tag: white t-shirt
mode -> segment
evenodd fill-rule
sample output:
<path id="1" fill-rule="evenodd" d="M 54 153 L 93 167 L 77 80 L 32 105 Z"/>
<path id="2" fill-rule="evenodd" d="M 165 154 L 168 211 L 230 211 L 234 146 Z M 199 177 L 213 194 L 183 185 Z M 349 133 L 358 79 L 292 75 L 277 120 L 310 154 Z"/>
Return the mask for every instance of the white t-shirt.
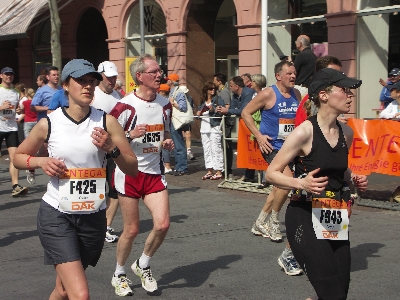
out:
<path id="1" fill-rule="evenodd" d="M 16 108 L 18 104 L 19 100 L 19 93 L 15 89 L 11 88 L 6 88 L 0 84 L 0 106 L 7 100 L 11 103 L 12 107 L 10 109 L 6 109 L 0 110 L 0 132 L 9 132 L 18 130 L 16 119 Z"/>
<path id="2" fill-rule="evenodd" d="M 113 109 L 117 102 L 121 99 L 119 94 L 118 94 L 114 89 L 112 93 L 108 94 L 104 92 L 97 86 L 95 89 L 93 102 L 90 104 L 94 107 L 102 110 L 108 114 Z"/>
<path id="3" fill-rule="evenodd" d="M 22 111 L 24 107 L 23 102 L 27 100 L 28 99 L 27 97 L 23 97 L 19 102 L 18 107 L 22 109 Z M 21 115 L 20 114 L 16 114 L 16 120 L 17 120 L 19 119 Z"/>

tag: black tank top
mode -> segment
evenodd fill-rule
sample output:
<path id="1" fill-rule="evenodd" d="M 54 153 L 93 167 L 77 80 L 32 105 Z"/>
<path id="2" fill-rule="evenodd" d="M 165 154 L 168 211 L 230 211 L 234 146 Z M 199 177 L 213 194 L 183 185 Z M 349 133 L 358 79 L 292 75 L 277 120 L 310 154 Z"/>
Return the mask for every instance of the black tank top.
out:
<path id="1" fill-rule="evenodd" d="M 343 183 L 344 173 L 348 167 L 348 147 L 341 127 L 338 121 L 336 121 L 339 131 L 339 136 L 337 145 L 332 148 L 324 136 L 317 122 L 317 116 L 316 115 L 307 119 L 313 124 L 313 138 L 311 152 L 307 155 L 302 157 L 298 156 L 294 159 L 295 165 L 295 177 L 299 177 L 303 174 L 307 173 L 318 168 L 322 169 L 314 176 L 317 177 L 328 176 L 328 184 L 325 190 L 336 191 L 340 191 Z"/>

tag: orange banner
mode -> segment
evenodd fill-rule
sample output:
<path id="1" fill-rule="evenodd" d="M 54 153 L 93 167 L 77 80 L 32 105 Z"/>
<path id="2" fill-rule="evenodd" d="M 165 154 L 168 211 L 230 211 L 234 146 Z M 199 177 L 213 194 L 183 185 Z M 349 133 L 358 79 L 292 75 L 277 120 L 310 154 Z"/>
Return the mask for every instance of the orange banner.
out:
<path id="1" fill-rule="evenodd" d="M 268 163 L 264 159 L 261 154 L 258 144 L 256 140 L 250 140 L 251 132 L 250 132 L 242 119 L 240 119 L 239 122 L 238 134 L 237 151 L 237 168 L 245 168 L 264 171 L 268 168 Z"/>
<path id="2" fill-rule="evenodd" d="M 400 125 L 399 121 L 385 120 L 381 119 L 375 120 L 349 119 L 348 124 L 354 131 L 354 136 L 352 146 L 349 152 L 349 167 L 353 173 L 363 175 L 370 175 L 372 172 L 390 175 L 400 176 Z"/>

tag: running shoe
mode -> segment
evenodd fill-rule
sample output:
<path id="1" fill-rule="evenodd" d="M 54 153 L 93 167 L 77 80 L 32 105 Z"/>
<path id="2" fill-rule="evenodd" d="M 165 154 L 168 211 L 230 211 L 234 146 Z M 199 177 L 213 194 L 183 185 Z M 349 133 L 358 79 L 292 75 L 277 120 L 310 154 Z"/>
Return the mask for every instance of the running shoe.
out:
<path id="1" fill-rule="evenodd" d="M 29 172 L 27 175 L 27 180 L 29 184 L 34 185 L 36 183 L 35 178 L 35 173 L 33 172 Z"/>
<path id="2" fill-rule="evenodd" d="M 190 160 L 194 160 L 195 158 L 190 149 L 189 151 L 188 149 L 187 154 L 187 159 Z"/>
<path id="3" fill-rule="evenodd" d="M 279 220 L 278 220 L 271 215 L 271 216 L 267 222 L 267 227 L 268 225 L 270 235 L 270 239 L 275 242 L 281 242 L 282 240 L 282 235 L 280 231 L 280 224 Z"/>
<path id="4" fill-rule="evenodd" d="M 113 234 L 114 233 L 114 229 L 110 227 L 107 227 L 106 235 L 105 240 L 106 242 L 111 243 L 117 242 L 119 238 L 117 235 Z"/>
<path id="5" fill-rule="evenodd" d="M 278 263 L 279 265 L 284 271 L 287 275 L 293 276 L 302 274 L 303 272 L 298 263 L 294 257 L 295 256 L 291 256 L 287 258 L 284 258 L 281 253 L 278 259 Z"/>
<path id="6" fill-rule="evenodd" d="M 153 278 L 152 273 L 149 266 L 146 268 L 140 268 L 139 264 L 139 260 L 136 260 L 132 265 L 131 267 L 134 273 L 139 277 L 140 277 L 142 283 L 142 287 L 148 292 L 153 292 L 157 290 L 158 288 L 156 280 Z"/>
<path id="7" fill-rule="evenodd" d="M 166 174 L 174 172 L 172 171 L 174 170 L 170 169 L 165 168 L 164 173 Z"/>
<path id="8" fill-rule="evenodd" d="M 17 185 L 14 189 L 13 187 L 12 193 L 12 197 L 16 197 L 27 194 L 28 190 L 28 188 L 27 187 L 23 187 L 19 185 Z"/>
<path id="9" fill-rule="evenodd" d="M 262 236 L 266 238 L 270 238 L 270 234 L 269 229 L 267 223 L 256 224 L 258 223 L 256 222 L 254 222 L 251 231 L 252 233 L 257 236 Z"/>
<path id="10" fill-rule="evenodd" d="M 116 289 L 115 290 L 116 295 L 121 296 L 132 296 L 133 294 L 133 292 L 129 285 L 133 284 L 132 283 L 129 279 L 127 279 L 125 274 L 121 274 L 117 276 L 114 274 L 111 281 L 112 286 Z"/>

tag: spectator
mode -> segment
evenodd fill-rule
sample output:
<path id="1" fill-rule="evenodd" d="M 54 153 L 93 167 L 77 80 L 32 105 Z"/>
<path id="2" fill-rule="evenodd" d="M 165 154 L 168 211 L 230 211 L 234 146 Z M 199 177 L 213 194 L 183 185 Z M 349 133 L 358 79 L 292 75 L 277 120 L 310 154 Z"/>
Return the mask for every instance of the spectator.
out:
<path id="1" fill-rule="evenodd" d="M 296 113 L 295 124 L 296 127 L 300 125 L 304 121 L 308 118 L 308 116 L 316 114 L 317 109 L 314 103 L 309 100 L 308 92 L 302 99 L 299 105 Z M 315 68 L 317 72 L 324 68 L 332 68 L 340 71 L 342 65 L 341 60 L 334 56 L 326 55 L 328 56 L 319 57 L 316 61 Z"/>
<path id="2" fill-rule="evenodd" d="M 47 110 L 53 96 L 57 90 L 63 89 L 58 85 L 59 81 L 59 72 L 57 67 L 52 66 L 47 68 L 46 69 L 46 76 L 48 83 L 40 88 L 35 94 L 31 104 L 31 110 L 37 113 L 38 122 L 42 118 L 47 116 Z"/>
<path id="3" fill-rule="evenodd" d="M 267 81 L 265 76 L 262 74 L 255 74 L 251 76 L 252 80 L 252 83 L 251 88 L 252 88 L 256 91 L 253 96 L 253 100 L 255 98 L 257 94 L 266 88 Z M 252 116 L 258 130 L 260 128 L 261 118 L 261 111 L 259 110 L 252 115 Z M 269 185 L 268 184 L 265 180 L 264 176 L 262 174 L 261 179 L 262 177 L 262 181 L 261 184 L 256 188 L 261 189 L 265 188 Z M 254 178 L 254 172 L 252 175 L 251 171 L 253 170 L 248 169 L 248 175 L 250 178 Z M 252 135 L 251 139 L 254 139 L 254 135 Z M 264 174 L 264 172 L 261 173 Z"/>
<path id="4" fill-rule="evenodd" d="M 240 76 L 236 76 L 231 78 L 229 82 L 230 90 L 232 91 L 233 95 L 229 108 L 224 107 L 220 106 L 217 107 L 217 112 L 223 114 L 240 116 L 244 108 L 250 101 L 253 97 L 255 90 L 252 89 L 245 86 L 243 80 Z M 244 176 L 243 181 L 254 181 L 254 170 L 246 170 Z"/>
<path id="5" fill-rule="evenodd" d="M 213 82 L 206 82 L 202 88 L 202 100 L 197 113 L 197 116 L 202 116 L 200 130 L 202 143 L 204 154 L 205 166 L 208 172 L 201 178 L 204 180 L 209 179 L 214 180 L 218 180 L 223 178 L 222 172 L 224 167 L 223 160 L 223 151 L 221 141 L 222 134 L 220 126 L 221 122 L 221 118 L 213 118 L 221 116 L 221 115 L 215 112 L 217 106 L 225 106 L 225 104 L 221 98 L 216 95 L 216 88 Z"/>
<path id="6" fill-rule="evenodd" d="M 42 87 L 43 86 L 45 86 L 48 82 L 48 78 L 47 80 L 46 75 L 39 75 L 37 78 L 36 84 L 37 82 L 38 89 Z"/>
<path id="7" fill-rule="evenodd" d="M 387 89 L 388 89 L 390 93 L 390 97 L 394 99 L 392 102 L 387 105 L 385 109 L 381 112 L 379 117 L 382 118 L 388 119 L 393 118 L 400 118 L 400 105 L 399 107 L 400 101 L 400 81 L 397 82 L 393 84 L 387 85 Z"/>
<path id="8" fill-rule="evenodd" d="M 245 74 L 241 75 L 242 78 L 245 86 L 249 88 L 253 87 L 252 86 L 252 81 L 251 74 L 249 73 L 243 73 Z"/>
<path id="9" fill-rule="evenodd" d="M 48 113 L 50 113 L 55 110 L 59 107 L 68 107 L 69 105 L 68 98 L 64 90 L 60 90 L 55 93 L 54 94 L 52 98 L 48 107 Z"/>
<path id="10" fill-rule="evenodd" d="M 302 99 L 308 92 L 308 83 L 311 77 L 315 71 L 315 64 L 317 57 L 312 51 L 310 47 L 310 38 L 305 35 L 300 35 L 295 42 L 297 48 L 300 52 L 295 59 L 294 64 L 296 71 L 296 78 L 295 87 L 299 90 L 301 94 Z"/>
<path id="11" fill-rule="evenodd" d="M 383 88 L 382 88 L 380 96 L 381 108 L 386 108 L 390 103 L 394 101 L 394 100 L 391 96 L 390 97 L 391 93 L 389 89 L 389 86 L 394 84 L 400 80 L 400 69 L 398 68 L 394 68 L 390 71 L 389 75 L 389 79 L 385 82 L 382 78 L 379 81 Z"/>
<path id="12" fill-rule="evenodd" d="M 115 85 L 114 89 L 120 94 L 120 98 L 123 98 L 126 94 L 126 93 L 122 88 L 122 81 L 119 79 L 117 79 Z"/>
<path id="13" fill-rule="evenodd" d="M 233 152 L 233 144 L 232 140 L 229 140 L 231 137 L 231 133 L 233 128 L 235 124 L 235 119 L 231 117 L 225 117 L 225 137 L 229 139 L 227 140 L 225 139 L 226 155 L 226 160 L 225 162 L 228 176 L 232 174 Z M 226 108 L 229 108 L 231 101 L 231 97 L 229 87 L 227 82 L 226 75 L 221 73 L 214 74 L 213 82 L 217 89 L 216 91 L 217 95 L 224 101 Z"/>
<path id="14" fill-rule="evenodd" d="M 25 116 L 24 129 L 24 138 L 26 139 L 29 134 L 34 126 L 37 124 L 37 113 L 32 111 L 31 112 L 30 105 L 31 107 L 32 98 L 34 97 L 35 91 L 31 88 L 30 88 L 26 90 L 26 94 L 27 100 L 26 99 L 20 107 L 24 112 Z M 27 176 L 27 180 L 29 184 L 34 185 L 35 183 L 35 170 L 33 169 L 29 169 L 28 172 Z"/>
<path id="15" fill-rule="evenodd" d="M 14 85 L 15 91 L 16 89 L 18 93 L 19 91 L 19 100 L 18 105 L 16 109 L 16 120 L 18 127 L 18 134 L 19 142 L 21 143 L 24 139 L 25 138 L 24 133 L 24 121 L 25 115 L 24 110 L 20 107 L 22 106 L 23 108 L 23 102 L 27 100 L 25 86 L 23 83 L 17 83 Z"/>
<path id="16" fill-rule="evenodd" d="M 173 174 L 173 173 L 170 162 L 170 151 L 169 151 L 164 148 L 162 150 L 162 155 L 164 166 L 164 173 L 167 174 Z M 167 84 L 160 84 L 160 86 L 158 94 L 162 96 L 167 99 L 169 98 L 169 96 L 170 86 Z"/>
<path id="17" fill-rule="evenodd" d="M 174 142 L 175 170 L 172 174 L 176 176 L 189 175 L 187 164 L 187 152 L 183 135 L 183 126 L 179 128 L 175 128 L 171 121 L 171 136 Z M 187 100 L 186 96 L 184 92 L 180 90 L 179 83 L 179 76 L 173 73 L 168 76 L 167 84 L 170 86 L 170 91 L 169 100 L 172 106 L 180 111 L 185 112 L 192 108 L 187 106 Z"/>

